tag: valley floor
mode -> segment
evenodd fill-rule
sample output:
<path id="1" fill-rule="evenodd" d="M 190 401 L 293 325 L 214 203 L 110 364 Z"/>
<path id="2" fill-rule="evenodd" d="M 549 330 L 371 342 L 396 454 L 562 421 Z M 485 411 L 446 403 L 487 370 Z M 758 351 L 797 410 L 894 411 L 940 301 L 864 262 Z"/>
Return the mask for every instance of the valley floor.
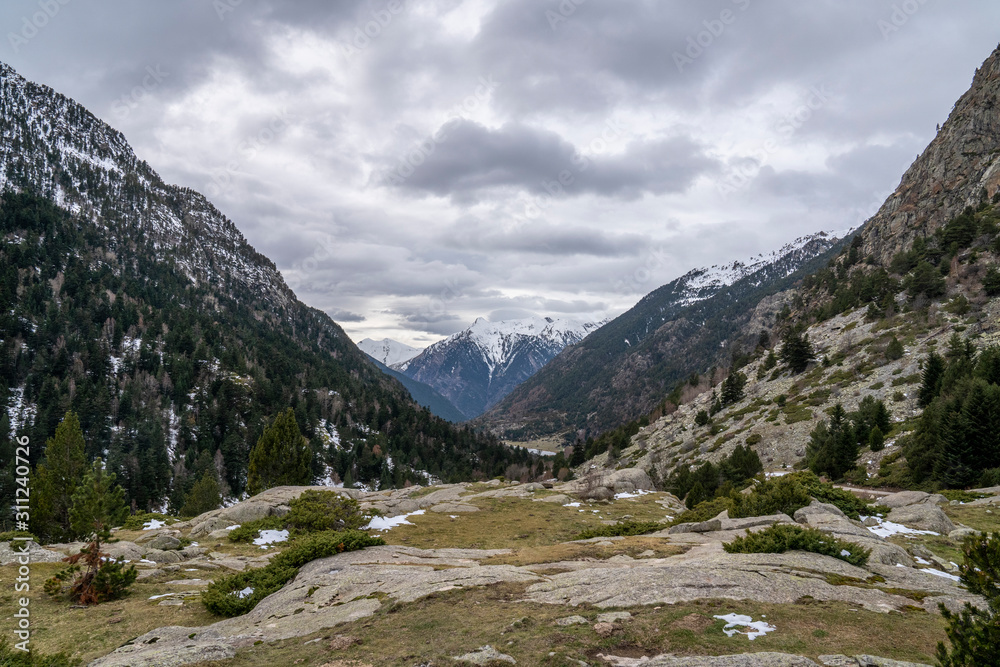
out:
<path id="1" fill-rule="evenodd" d="M 832 665 L 830 654 L 863 655 L 930 663 L 944 627 L 937 604 L 957 608 L 974 599 L 955 582 L 953 562 L 959 558 L 957 535 L 899 534 L 883 539 L 862 525 L 814 507 L 794 519 L 876 549 L 864 569 L 815 553 L 727 554 L 720 546 L 745 530 L 793 520 L 784 516 L 715 521 L 630 537 L 573 539 L 583 530 L 627 520 L 667 521 L 682 509 L 673 495 L 635 490 L 640 478 L 619 475 L 611 501 L 591 502 L 572 496 L 583 488 L 574 482 L 551 490 L 538 484 L 466 484 L 357 495 L 363 504 L 407 520 L 383 533 L 388 545 L 312 561 L 296 578 L 245 616 L 219 621 L 208 614 L 197 598 L 209 580 L 223 573 L 263 564 L 279 548 L 230 543 L 224 536 L 230 525 L 275 511 L 303 489 L 277 488 L 236 506 L 156 530 L 118 532 L 111 548 L 139 557 L 143 577 L 126 600 L 76 610 L 37 594 L 32 597 L 35 647 L 46 652 L 67 651 L 97 667 L 159 665 L 320 665 L 333 666 L 464 664 L 451 658 L 465 656 L 468 664 L 510 664 L 507 657 L 523 665 L 627 665 L 641 656 L 711 656 L 775 651 Z M 944 513 L 964 526 L 989 531 L 999 525 L 998 495 L 970 504 L 943 504 Z M 162 535 L 195 540 L 181 551 L 152 549 Z M 31 575 L 39 583 L 60 565 L 39 562 Z M 911 500 L 936 512 L 941 499 L 916 493 Z M 719 664 L 814 664 L 760 656 L 757 661 Z M 750 639 L 750 619 L 768 632 Z M 13 565 L 0 567 L 0 580 L 12 580 Z M 725 616 L 749 616 L 729 628 Z M 689 664 L 666 659 L 648 664 Z"/>

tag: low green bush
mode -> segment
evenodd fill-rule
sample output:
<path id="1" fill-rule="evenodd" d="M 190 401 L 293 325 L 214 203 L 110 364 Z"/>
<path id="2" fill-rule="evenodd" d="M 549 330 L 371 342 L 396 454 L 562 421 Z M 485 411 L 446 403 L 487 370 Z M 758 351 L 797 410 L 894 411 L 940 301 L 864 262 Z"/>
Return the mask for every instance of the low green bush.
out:
<path id="1" fill-rule="evenodd" d="M 693 523 L 705 521 L 712 519 L 723 511 L 731 509 L 732 501 L 729 496 L 721 496 L 700 503 L 693 508 L 682 513 L 675 518 L 670 524 L 671 526 L 683 523 Z"/>
<path id="2" fill-rule="evenodd" d="M 286 521 L 285 517 L 270 516 L 246 522 L 229 532 L 228 537 L 230 541 L 237 542 L 251 542 L 259 536 L 259 532 L 263 530 L 283 530 L 286 526 Z"/>
<path id="3" fill-rule="evenodd" d="M 228 617 L 242 615 L 253 609 L 262 599 L 275 592 L 295 576 L 299 569 L 308 562 L 336 554 L 386 544 L 382 538 L 369 536 L 366 532 L 355 530 L 338 532 L 330 531 L 313 534 L 295 541 L 284 551 L 275 556 L 266 567 L 244 571 L 220 578 L 210 584 L 202 596 L 202 602 L 211 614 Z"/>
<path id="4" fill-rule="evenodd" d="M 368 524 L 378 512 L 364 511 L 356 500 L 341 495 L 332 491 L 306 490 L 297 498 L 290 502 L 290 511 L 285 518 L 288 526 L 296 533 L 314 532 L 330 530 L 338 531 L 359 529 Z"/>
<path id="5" fill-rule="evenodd" d="M 32 533 L 23 531 L 9 531 L 5 532 L 0 532 L 0 542 L 7 542 L 15 539 L 16 538 L 27 538 L 33 541 L 38 541 L 36 537 Z"/>
<path id="6" fill-rule="evenodd" d="M 589 539 L 597 537 L 633 536 L 651 533 L 667 528 L 667 525 L 657 522 L 629 521 L 624 521 L 611 525 L 607 525 L 586 529 L 577 535 L 574 539 L 579 540 Z"/>
<path id="7" fill-rule="evenodd" d="M 807 490 L 798 480 L 796 475 L 787 475 L 768 479 L 754 487 L 752 492 L 748 494 L 735 494 L 732 498 L 732 505 L 729 512 L 730 518 L 742 518 L 769 515 L 781 512 L 791 516 L 797 510 L 811 503 L 811 498 Z"/>
<path id="8" fill-rule="evenodd" d="M 865 565 L 870 555 L 870 551 L 856 544 L 839 539 L 813 528 L 807 528 L 786 524 L 776 524 L 760 532 L 747 531 L 746 535 L 735 538 L 732 542 L 723 544 L 724 550 L 729 553 L 782 553 L 792 550 L 806 551 L 834 557 L 857 566 Z"/>
<path id="9" fill-rule="evenodd" d="M 834 505 L 842 511 L 849 517 L 856 520 L 863 514 L 870 514 L 868 505 L 852 493 L 843 489 L 836 488 L 831 484 L 823 482 L 811 472 L 800 472 L 790 476 L 801 483 L 809 494 L 821 502 Z"/>
<path id="10" fill-rule="evenodd" d="M 126 519 L 121 528 L 133 531 L 142 530 L 144 525 L 152 520 L 157 520 L 166 522 L 175 520 L 174 518 L 164 514 L 141 511 L 131 515 Z"/>
<path id="11" fill-rule="evenodd" d="M 965 503 L 984 498 L 989 497 L 989 494 L 971 492 L 963 490 L 940 490 L 938 492 L 950 501 L 957 501 Z"/>

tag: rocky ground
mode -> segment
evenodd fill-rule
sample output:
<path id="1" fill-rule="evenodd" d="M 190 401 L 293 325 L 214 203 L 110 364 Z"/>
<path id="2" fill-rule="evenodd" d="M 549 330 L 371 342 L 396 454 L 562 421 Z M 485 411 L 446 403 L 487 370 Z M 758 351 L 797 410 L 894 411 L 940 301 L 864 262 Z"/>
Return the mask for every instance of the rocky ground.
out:
<path id="1" fill-rule="evenodd" d="M 881 498 L 892 514 L 863 523 L 847 519 L 837 508 L 816 502 L 790 516 L 730 519 L 724 514 L 701 524 L 681 524 L 650 535 L 572 540 L 578 530 L 627 519 L 665 520 L 682 510 L 676 497 L 650 491 L 652 484 L 643 471 L 627 468 L 593 482 L 558 484 L 465 484 L 374 493 L 347 491 L 365 506 L 380 509 L 389 517 L 408 515 L 406 522 L 383 533 L 389 545 L 312 561 L 296 578 L 245 616 L 209 623 L 198 600 L 202 588 L 218 574 L 261 566 L 282 546 L 233 545 L 225 537 L 231 525 L 283 512 L 304 487 L 275 488 L 244 502 L 185 522 L 137 532 L 120 531 L 108 551 L 138 564 L 143 592 L 125 615 L 147 609 L 176 614 L 178 622 L 114 640 L 113 631 L 102 648 L 75 651 L 96 667 L 283 664 L 338 665 L 520 664 L 535 665 L 884 665 L 907 664 L 865 657 L 869 653 L 926 664 L 943 634 L 938 604 L 954 609 L 978 601 L 958 584 L 953 561 L 960 539 L 975 528 L 991 529 L 1000 489 L 971 505 L 952 504 L 942 497 L 910 491 Z M 808 524 L 873 551 L 865 568 L 813 553 L 727 554 L 721 545 L 748 530 L 761 530 L 774 523 Z M 75 551 L 81 545 L 52 545 L 36 552 L 38 562 Z M 44 641 L 46 649 L 75 649 L 51 635 Z M 0 564 L 10 562 L 9 552 L 0 548 Z M 751 639 L 758 625 L 766 630 Z"/>

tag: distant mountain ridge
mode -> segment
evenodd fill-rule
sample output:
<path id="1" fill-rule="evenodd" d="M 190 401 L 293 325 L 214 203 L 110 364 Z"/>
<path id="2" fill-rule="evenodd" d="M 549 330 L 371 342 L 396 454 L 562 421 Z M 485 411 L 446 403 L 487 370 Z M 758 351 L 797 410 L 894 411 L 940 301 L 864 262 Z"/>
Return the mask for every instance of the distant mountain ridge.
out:
<path id="1" fill-rule="evenodd" d="M 533 375 L 566 347 L 580 342 L 601 324 L 567 319 L 533 317 L 524 319 L 494 322 L 479 317 L 469 328 L 431 346 L 414 358 L 392 367 L 407 376 L 430 386 L 447 398 L 468 418 L 476 417 L 499 401 L 517 386 Z"/>
<path id="2" fill-rule="evenodd" d="M 763 327 L 773 323 L 784 302 L 777 295 L 801 278 L 824 265 L 844 243 L 826 231 L 802 237 L 779 250 L 744 262 L 693 270 L 646 295 L 633 308 L 600 328 L 578 345 L 568 348 L 474 423 L 515 440 L 547 436 L 583 428 L 599 433 L 647 413 L 664 398 L 676 382 L 694 372 L 703 372 L 716 363 L 724 363 L 737 343 L 751 345 Z"/>
<path id="3" fill-rule="evenodd" d="M 421 353 L 422 350 L 388 338 L 377 340 L 366 338 L 356 344 L 362 351 L 386 366 L 393 366 L 409 360 Z"/>

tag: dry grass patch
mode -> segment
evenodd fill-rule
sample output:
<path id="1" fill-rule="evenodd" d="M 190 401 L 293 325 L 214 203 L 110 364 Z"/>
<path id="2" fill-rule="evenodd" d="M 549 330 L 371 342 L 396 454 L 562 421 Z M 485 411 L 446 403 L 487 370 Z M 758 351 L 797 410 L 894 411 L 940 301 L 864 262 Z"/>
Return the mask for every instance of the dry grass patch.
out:
<path id="1" fill-rule="evenodd" d="M 594 560 L 604 560 L 619 555 L 625 555 L 636 558 L 642 553 L 653 551 L 655 555 L 646 557 L 663 558 L 685 553 L 689 547 L 667 543 L 666 539 L 637 536 L 614 541 L 611 546 L 603 546 L 598 543 L 564 543 L 553 545 L 523 548 L 509 554 L 494 556 L 482 562 L 488 565 L 509 565 L 522 566 L 567 561 Z"/>
<path id="2" fill-rule="evenodd" d="M 932 664 L 935 643 L 944 638 L 942 618 L 925 612 L 882 614 L 855 609 L 843 603 L 817 603 L 797 605 L 773 605 L 721 600 L 628 609 L 634 618 L 622 622 L 611 637 L 601 638 L 591 628 L 601 610 L 585 605 L 571 607 L 524 602 L 525 584 L 504 584 L 495 586 L 438 593 L 408 605 L 386 605 L 375 616 L 344 625 L 318 635 L 243 649 L 234 660 L 211 663 L 217 667 L 271 667 L 276 664 L 318 666 L 337 661 L 408 667 L 418 664 L 455 664 L 449 659 L 487 644 L 514 657 L 519 664 L 546 667 L 599 663 L 594 659 L 598 653 L 635 657 L 668 653 L 679 655 L 723 655 L 753 651 L 779 651 L 811 657 L 830 653 L 868 654 Z M 760 621 L 764 616 L 777 630 L 750 643 L 744 636 L 727 637 L 722 630 L 724 623 L 713 616 L 733 613 L 747 614 Z M 555 619 L 578 614 L 588 619 L 589 624 L 564 627 L 554 626 Z M 329 647 L 338 635 L 361 640 L 338 651 Z"/>
<path id="3" fill-rule="evenodd" d="M 68 602 L 53 600 L 42 593 L 42 582 L 63 567 L 64 563 L 36 563 L 31 566 L 32 588 L 30 598 L 31 619 L 33 629 L 32 646 L 45 654 L 64 652 L 86 664 L 92 660 L 108 653 L 135 637 L 162 626 L 177 625 L 201 627 L 219 620 L 209 614 L 198 599 L 185 602 L 183 606 L 159 606 L 158 601 L 147 599 L 152 595 L 198 589 L 199 587 L 167 586 L 162 583 L 138 582 L 131 587 L 128 596 L 124 599 L 84 608 L 71 608 Z M 16 570 L 13 566 L 0 567 L 0 608 L 13 609 L 13 582 Z M 205 571 L 169 573 L 169 580 L 213 576 Z"/>
<path id="4" fill-rule="evenodd" d="M 428 511 L 425 515 L 413 516 L 408 519 L 413 525 L 403 525 L 386 532 L 383 536 L 388 543 L 428 549 L 435 548 L 521 549 L 526 547 L 547 546 L 569 541 L 583 530 L 601 525 L 603 521 L 619 521 L 626 517 L 642 521 L 663 520 L 668 514 L 647 495 L 637 499 L 616 501 L 612 503 L 582 503 L 580 508 L 565 507 L 555 504 L 515 498 L 479 499 L 472 502 L 482 509 L 477 513 L 459 514 L 453 520 L 449 515 Z"/>

